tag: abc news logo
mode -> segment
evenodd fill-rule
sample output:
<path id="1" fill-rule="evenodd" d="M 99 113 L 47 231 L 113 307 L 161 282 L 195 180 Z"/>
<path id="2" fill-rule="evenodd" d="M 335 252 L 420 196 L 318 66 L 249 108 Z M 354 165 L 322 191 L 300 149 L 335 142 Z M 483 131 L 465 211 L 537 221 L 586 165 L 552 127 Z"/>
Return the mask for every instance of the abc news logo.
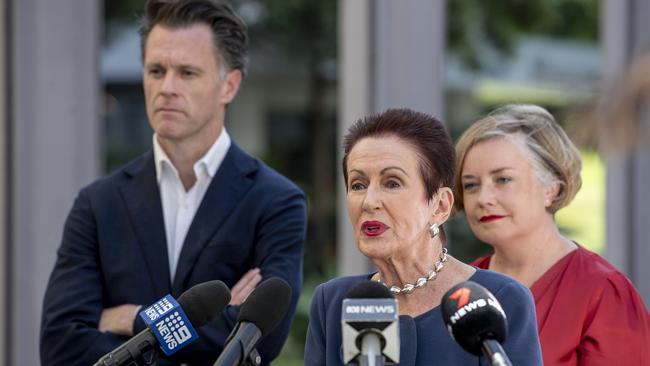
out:
<path id="1" fill-rule="evenodd" d="M 398 311 L 396 299 L 382 298 L 376 298 L 374 299 L 344 299 L 342 305 L 342 314 L 341 320 L 345 322 L 392 321 L 396 319 Z"/>
<path id="2" fill-rule="evenodd" d="M 349 305 L 345 307 L 345 313 L 348 314 L 391 314 L 395 313 L 395 306 L 389 305 L 365 305 L 367 306 L 359 305 Z"/>

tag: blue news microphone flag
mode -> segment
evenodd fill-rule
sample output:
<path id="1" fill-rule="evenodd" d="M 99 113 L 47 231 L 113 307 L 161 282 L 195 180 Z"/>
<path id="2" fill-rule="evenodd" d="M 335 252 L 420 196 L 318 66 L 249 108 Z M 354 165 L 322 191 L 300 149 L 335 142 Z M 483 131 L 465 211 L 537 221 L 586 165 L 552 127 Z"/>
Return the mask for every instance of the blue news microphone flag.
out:
<path id="1" fill-rule="evenodd" d="M 164 353 L 169 357 L 198 338 L 196 331 L 189 320 L 179 303 L 170 295 L 166 296 L 147 308 L 140 312 L 140 316 L 157 339 Z"/>
<path id="2" fill-rule="evenodd" d="M 226 307 L 231 298 L 229 289 L 222 281 L 214 280 L 198 284 L 189 289 L 178 298 L 178 302 L 168 295 L 140 313 L 147 323 L 148 327 L 121 345 L 98 360 L 94 366 L 116 366 L 151 365 L 155 360 L 158 344 L 168 356 L 175 353 L 198 337 L 192 326 L 200 327 L 209 321 Z M 145 357 L 146 353 L 150 357 Z"/>

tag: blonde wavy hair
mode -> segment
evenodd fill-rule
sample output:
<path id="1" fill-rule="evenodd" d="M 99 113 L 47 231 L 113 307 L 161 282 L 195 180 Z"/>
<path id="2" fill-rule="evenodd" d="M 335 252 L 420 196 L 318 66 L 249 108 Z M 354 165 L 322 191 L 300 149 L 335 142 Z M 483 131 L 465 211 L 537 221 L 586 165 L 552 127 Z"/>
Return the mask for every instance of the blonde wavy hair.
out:
<path id="1" fill-rule="evenodd" d="M 579 151 L 552 115 L 545 109 L 537 105 L 525 104 L 509 104 L 496 109 L 485 117 L 476 122 L 465 131 L 456 144 L 456 169 L 454 187 L 455 201 L 454 205 L 456 212 L 464 212 L 463 188 L 461 180 L 463 164 L 467 153 L 475 144 L 490 139 L 500 137 L 520 137 L 524 147 L 530 158 L 539 180 L 544 187 L 558 182 L 560 188 L 558 193 L 547 210 L 552 213 L 569 204 L 581 187 L 582 182 L 580 174 L 582 163 Z"/>

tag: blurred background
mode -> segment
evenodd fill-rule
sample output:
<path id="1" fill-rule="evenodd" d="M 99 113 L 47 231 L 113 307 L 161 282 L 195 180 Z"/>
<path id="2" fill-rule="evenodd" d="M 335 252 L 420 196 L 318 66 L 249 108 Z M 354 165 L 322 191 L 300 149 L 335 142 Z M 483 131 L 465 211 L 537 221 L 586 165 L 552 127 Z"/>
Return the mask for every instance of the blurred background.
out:
<path id="1" fill-rule="evenodd" d="M 230 1 L 249 26 L 251 51 L 249 75 L 226 115 L 226 129 L 242 147 L 297 183 L 308 195 L 309 221 L 304 270 L 305 284 L 291 334 L 276 365 L 301 365 L 310 299 L 314 286 L 332 277 L 371 271 L 371 265 L 357 253 L 347 218 L 340 167 L 341 137 L 349 125 L 364 115 L 393 107 L 408 107 L 435 115 L 445 122 L 454 140 L 470 124 L 498 105 L 515 102 L 534 103 L 548 108 L 580 147 L 583 158 L 583 187 L 572 204 L 556 214 L 561 229 L 582 245 L 605 256 L 632 279 L 648 304 L 650 300 L 650 271 L 642 264 L 650 258 L 650 248 L 642 241 L 650 232 L 648 221 L 650 198 L 642 189 L 650 182 L 650 155 L 639 126 L 648 126 L 648 113 L 612 114 L 629 69 L 650 44 L 650 28 L 642 14 L 650 14 L 650 4 L 643 0 L 401 0 L 234 0 Z M 145 0 L 68 0 L 55 2 L 44 0 L 0 0 L 0 116 L 3 128 L 0 132 L 2 184 L 0 219 L 2 269 L 0 273 L 0 323 L 0 357 L 5 365 L 38 365 L 38 338 L 42 297 L 60 240 L 63 222 L 79 189 L 151 148 L 151 132 L 144 109 L 138 26 Z M 468 262 L 489 250 L 473 236 L 461 215 L 448 222 L 450 254 Z M 633 137 L 604 152 L 603 143 L 617 131 L 631 129 Z M 633 96 L 632 110 L 645 110 L 645 94 Z"/>

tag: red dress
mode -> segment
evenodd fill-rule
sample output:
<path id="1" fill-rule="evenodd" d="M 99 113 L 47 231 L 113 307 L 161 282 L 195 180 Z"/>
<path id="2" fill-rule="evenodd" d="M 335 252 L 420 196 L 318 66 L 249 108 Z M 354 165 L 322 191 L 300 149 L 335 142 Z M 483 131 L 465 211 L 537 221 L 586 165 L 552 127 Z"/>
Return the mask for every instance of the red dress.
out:
<path id="1" fill-rule="evenodd" d="M 640 296 L 630 281 L 620 272 L 602 257 L 579 246 L 556 263 L 530 287 L 535 300 L 538 328 L 542 350 L 543 359 L 546 366 L 565 365 L 602 366 L 609 365 L 650 365 L 650 315 Z M 490 255 L 476 260 L 471 264 L 487 270 L 490 262 Z"/>

